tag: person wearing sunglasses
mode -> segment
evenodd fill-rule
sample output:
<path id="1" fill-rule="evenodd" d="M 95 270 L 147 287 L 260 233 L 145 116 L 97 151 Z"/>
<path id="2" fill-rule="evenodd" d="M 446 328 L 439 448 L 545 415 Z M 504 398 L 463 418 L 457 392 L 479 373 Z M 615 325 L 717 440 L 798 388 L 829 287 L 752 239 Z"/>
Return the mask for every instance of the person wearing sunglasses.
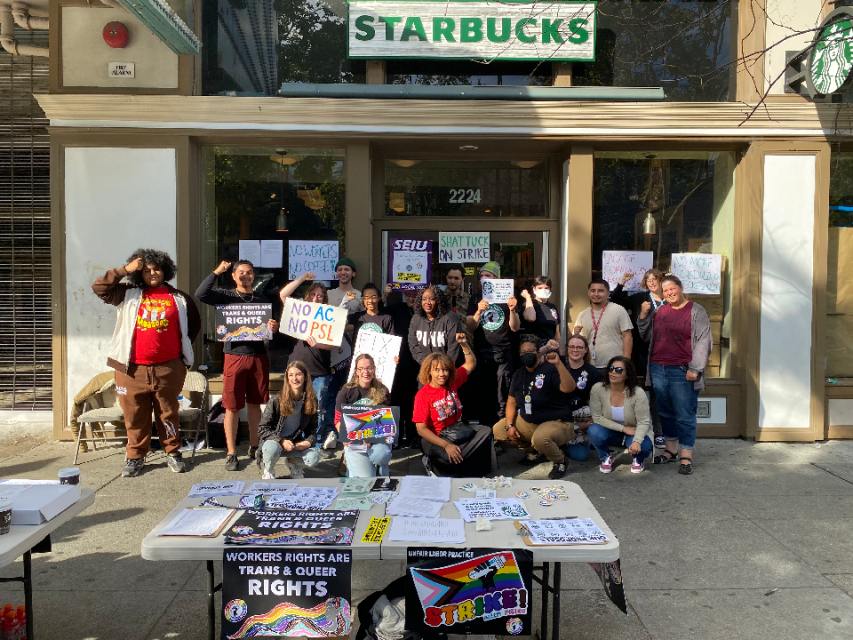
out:
<path id="1" fill-rule="evenodd" d="M 636 370 L 630 359 L 615 355 L 608 363 L 604 380 L 593 387 L 590 397 L 590 407 L 593 422 L 587 430 L 589 440 L 599 455 L 601 473 L 611 473 L 615 456 L 610 449 L 611 445 L 619 447 L 626 446 L 632 456 L 631 473 L 642 473 L 644 469 L 644 462 L 654 449 L 650 435 L 650 415 L 648 398 L 638 385 Z"/>
<path id="2" fill-rule="evenodd" d="M 638 322 L 641 335 L 649 344 L 649 361 L 646 382 L 651 381 L 654 388 L 665 441 L 666 449 L 653 460 L 656 465 L 676 461 L 679 446 L 681 450 L 681 465 L 678 473 L 689 475 L 693 474 L 692 456 L 697 430 L 696 414 L 699 394 L 705 387 L 704 370 L 712 349 L 711 327 L 707 313 L 700 305 L 685 299 L 680 278 L 667 274 L 662 280 L 663 295 L 668 304 L 654 309 L 650 302 L 643 303 Z"/>

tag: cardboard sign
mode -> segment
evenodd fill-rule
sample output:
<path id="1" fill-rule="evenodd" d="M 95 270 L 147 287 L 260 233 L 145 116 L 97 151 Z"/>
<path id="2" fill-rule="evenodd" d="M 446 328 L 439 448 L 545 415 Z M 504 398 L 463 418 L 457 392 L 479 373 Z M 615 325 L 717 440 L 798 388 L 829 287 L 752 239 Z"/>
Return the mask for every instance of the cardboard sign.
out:
<path id="1" fill-rule="evenodd" d="M 352 621 L 351 594 L 352 553 L 349 549 L 315 550 L 278 550 L 260 547 L 224 549 L 223 557 L 221 639 L 226 639 L 264 636 L 325 638 L 349 635 Z"/>
<path id="2" fill-rule="evenodd" d="M 358 334 L 353 352 L 356 357 L 352 358 L 347 379 L 351 380 L 354 373 L 355 362 L 357 355 L 368 354 L 373 357 L 376 367 L 375 375 L 391 392 L 393 385 L 397 365 L 394 358 L 399 356 L 402 343 L 402 337 L 371 331 L 360 330 Z"/>
<path id="3" fill-rule="evenodd" d="M 267 324 L 272 317 L 272 305 L 268 303 L 237 303 L 228 305 L 215 305 L 215 329 L 217 340 L 222 342 L 243 341 L 260 341 L 272 339 L 272 334 Z"/>
<path id="4" fill-rule="evenodd" d="M 490 232 L 440 232 L 439 247 L 439 263 L 463 263 L 467 262 L 484 263 L 490 261 Z"/>
<path id="5" fill-rule="evenodd" d="M 722 254 L 688 253 L 672 254 L 671 272 L 682 281 L 684 293 L 719 295 L 721 292 Z"/>
<path id="6" fill-rule="evenodd" d="M 483 281 L 482 290 L 483 299 L 492 304 L 506 303 L 513 295 L 514 289 L 514 280 L 510 279 L 491 279 Z"/>
<path id="7" fill-rule="evenodd" d="M 531 635 L 532 553 L 526 550 L 505 551 L 489 549 L 408 548 L 407 553 L 406 629 L 421 631 L 425 637 L 432 637 L 439 633 L 458 634 Z"/>
<path id="8" fill-rule="evenodd" d="M 311 336 L 319 343 L 340 347 L 342 343 L 348 313 L 345 308 L 299 300 L 292 298 L 286 298 L 280 328 L 280 332 L 298 339 L 305 339 Z"/>
<path id="9" fill-rule="evenodd" d="M 288 247 L 288 267 L 289 277 L 292 281 L 307 272 L 315 273 L 315 280 L 338 280 L 335 271 L 335 265 L 339 259 L 339 243 L 335 241 L 314 241 L 290 240 Z"/>
<path id="10" fill-rule="evenodd" d="M 391 244 L 391 250 L 388 280 L 395 289 L 410 290 L 418 290 L 429 285 L 431 281 L 432 247 L 432 240 L 419 240 L 395 239 Z"/>
<path id="11" fill-rule="evenodd" d="M 611 291 L 617 286 L 624 273 L 633 273 L 633 277 L 624 285 L 623 290 L 628 291 L 638 291 L 645 272 L 653 267 L 653 251 L 604 251 L 602 261 L 602 278 L 608 281 Z"/>
<path id="12" fill-rule="evenodd" d="M 351 545 L 359 511 L 284 510 L 260 509 L 247 509 L 226 532 L 225 539 L 226 544 L 235 545 L 331 545 L 346 546 Z"/>
<path id="13" fill-rule="evenodd" d="M 399 414 L 399 407 L 362 405 L 341 405 L 342 420 L 346 431 L 347 442 L 386 442 L 392 445 L 398 435 Z"/>

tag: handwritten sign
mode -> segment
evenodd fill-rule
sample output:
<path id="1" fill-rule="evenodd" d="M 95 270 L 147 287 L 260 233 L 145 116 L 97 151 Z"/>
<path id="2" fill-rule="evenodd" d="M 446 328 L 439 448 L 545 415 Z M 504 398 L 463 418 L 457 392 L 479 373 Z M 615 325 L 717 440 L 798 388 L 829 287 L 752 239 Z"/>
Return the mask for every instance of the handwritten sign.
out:
<path id="1" fill-rule="evenodd" d="M 391 251 L 389 281 L 395 289 L 410 290 L 419 290 L 429 285 L 432 259 L 432 240 L 411 240 L 395 239 L 392 244 Z"/>
<path id="2" fill-rule="evenodd" d="M 344 308 L 290 298 L 286 298 L 280 328 L 280 332 L 295 338 L 304 340 L 311 336 L 319 343 L 336 346 L 341 345 L 346 324 L 347 312 Z"/>
<path id="3" fill-rule="evenodd" d="M 215 305 L 215 321 L 217 341 L 227 342 L 238 341 L 260 341 L 273 339 L 267 323 L 272 317 L 272 305 L 268 303 L 239 303 L 227 305 Z"/>
<path id="4" fill-rule="evenodd" d="M 490 261 L 490 232 L 440 232 L 439 239 L 439 263 L 484 262 Z"/>
<path id="5" fill-rule="evenodd" d="M 350 365 L 348 379 L 352 379 L 357 355 L 368 354 L 372 356 L 376 365 L 376 377 L 381 380 L 390 391 L 393 384 L 397 365 L 394 358 L 399 355 L 402 343 L 402 337 L 372 331 L 360 330 L 358 334 L 353 352 L 354 356 Z"/>
<path id="6" fill-rule="evenodd" d="M 636 291 L 640 289 L 640 284 L 646 271 L 653 268 L 653 251 L 604 251 L 602 262 L 602 278 L 608 281 L 612 290 L 617 286 L 621 278 L 626 272 L 633 273 L 633 277 L 622 287 L 626 291 Z"/>
<path id="7" fill-rule="evenodd" d="M 482 288 L 483 299 L 490 303 L 506 303 L 513 294 L 514 284 L 514 280 L 510 279 L 490 279 L 483 281 Z"/>
<path id="8" fill-rule="evenodd" d="M 684 286 L 684 293 L 719 295 L 721 290 L 722 254 L 689 253 L 672 254 L 671 272 L 679 278 Z"/>
<path id="9" fill-rule="evenodd" d="M 306 272 L 313 272 L 318 280 L 338 280 L 335 271 L 335 265 L 339 259 L 339 243 L 335 241 L 311 241 L 289 240 L 289 279 L 295 279 Z"/>

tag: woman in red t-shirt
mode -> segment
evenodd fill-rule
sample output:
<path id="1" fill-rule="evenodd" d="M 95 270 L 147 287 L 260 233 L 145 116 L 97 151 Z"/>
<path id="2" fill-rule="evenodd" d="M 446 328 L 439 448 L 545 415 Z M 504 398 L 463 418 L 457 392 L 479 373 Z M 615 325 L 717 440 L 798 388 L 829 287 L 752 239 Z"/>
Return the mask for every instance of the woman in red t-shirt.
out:
<path id="1" fill-rule="evenodd" d="M 438 352 L 428 355 L 423 362 L 418 376 L 422 386 L 415 399 L 413 420 L 421 440 L 424 466 L 430 475 L 457 477 L 481 477 L 490 473 L 495 465 L 492 430 L 485 426 L 461 424 L 462 406 L 457 392 L 476 366 L 476 359 L 463 333 L 456 333 L 456 339 L 465 357 L 465 363 L 457 369 L 448 354 Z"/>

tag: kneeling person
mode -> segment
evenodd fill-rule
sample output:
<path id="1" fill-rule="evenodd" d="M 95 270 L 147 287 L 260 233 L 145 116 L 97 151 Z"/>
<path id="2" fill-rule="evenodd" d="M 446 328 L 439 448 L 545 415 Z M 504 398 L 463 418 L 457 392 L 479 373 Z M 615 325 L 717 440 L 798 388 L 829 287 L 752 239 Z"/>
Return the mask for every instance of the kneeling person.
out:
<path id="1" fill-rule="evenodd" d="M 568 459 L 562 448 L 574 437 L 574 428 L 566 395 L 575 389 L 574 379 L 562 363 L 558 352 L 554 351 L 542 358 L 533 339 L 527 339 L 520 346 L 520 359 L 523 366 L 513 374 L 507 405 L 507 416 L 493 427 L 494 438 L 499 442 L 522 449 L 527 452 L 521 463 L 528 466 L 540 463 L 543 455 L 554 464 L 548 478 L 559 479 L 565 475 Z"/>
<path id="2" fill-rule="evenodd" d="M 274 467 L 280 457 L 285 456 L 291 478 L 304 478 L 304 472 L 295 465 L 295 460 L 300 459 L 305 467 L 313 467 L 319 463 L 320 453 L 315 447 L 318 419 L 318 401 L 306 365 L 299 361 L 288 363 L 286 371 L 286 380 L 281 392 L 267 404 L 258 428 L 261 448 L 257 456 L 257 464 L 263 471 L 263 480 L 275 480 Z"/>

